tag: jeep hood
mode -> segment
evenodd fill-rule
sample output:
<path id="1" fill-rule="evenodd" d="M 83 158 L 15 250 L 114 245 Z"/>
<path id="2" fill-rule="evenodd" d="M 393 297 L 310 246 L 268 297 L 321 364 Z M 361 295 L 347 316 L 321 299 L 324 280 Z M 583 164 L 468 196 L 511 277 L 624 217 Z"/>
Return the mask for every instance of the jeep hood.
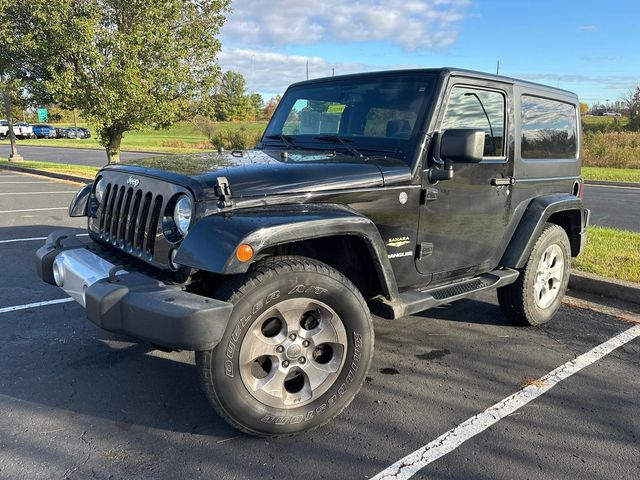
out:
<path id="1" fill-rule="evenodd" d="M 172 155 L 131 160 L 115 165 L 106 166 L 105 170 L 127 171 L 134 175 L 141 175 L 163 179 L 191 188 L 199 199 L 216 197 L 215 187 L 218 177 L 224 177 L 228 180 L 234 198 L 248 197 L 342 189 L 369 188 L 410 183 L 411 178 L 410 167 L 403 161 L 386 157 L 358 158 L 350 155 L 321 151 L 290 151 L 285 155 L 279 150 L 252 150 L 241 152 L 228 152 L 191 155 Z"/>

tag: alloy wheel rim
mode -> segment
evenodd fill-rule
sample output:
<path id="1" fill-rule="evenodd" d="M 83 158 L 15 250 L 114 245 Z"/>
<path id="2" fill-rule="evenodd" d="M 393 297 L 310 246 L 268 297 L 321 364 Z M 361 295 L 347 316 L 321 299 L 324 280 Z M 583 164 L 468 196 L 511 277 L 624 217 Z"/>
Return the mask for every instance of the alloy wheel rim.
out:
<path id="1" fill-rule="evenodd" d="M 241 378 L 248 391 L 257 401 L 276 408 L 289 408 L 305 405 L 321 396 L 334 384 L 345 362 L 347 346 L 347 334 L 342 321 L 335 311 L 323 302 L 308 298 L 295 298 L 285 300 L 269 308 L 256 319 L 248 330 L 241 344 L 239 355 L 239 369 Z"/>
<path id="2" fill-rule="evenodd" d="M 555 301 L 559 294 L 564 274 L 565 263 L 561 248 L 558 245 L 554 244 L 547 247 L 543 253 L 538 264 L 534 281 L 534 294 L 536 303 L 540 309 L 546 309 Z"/>

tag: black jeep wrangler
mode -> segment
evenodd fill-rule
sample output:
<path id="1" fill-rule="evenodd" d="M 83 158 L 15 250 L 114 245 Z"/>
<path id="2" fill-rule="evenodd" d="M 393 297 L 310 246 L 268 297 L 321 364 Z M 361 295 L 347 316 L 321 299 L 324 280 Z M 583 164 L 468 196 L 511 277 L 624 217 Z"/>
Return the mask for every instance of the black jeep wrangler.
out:
<path id="1" fill-rule="evenodd" d="M 105 330 L 131 335 L 163 349 L 192 350 L 203 389 L 220 416 L 246 433 L 268 436 L 294 433 L 317 427 L 342 412 L 361 387 L 373 354 L 374 336 L 371 313 L 394 320 L 483 290 L 496 289 L 502 312 L 517 324 L 538 326 L 547 323 L 559 308 L 568 282 L 571 261 L 584 247 L 589 215 L 582 202 L 579 102 L 570 92 L 502 77 L 451 68 L 368 73 L 308 81 L 292 85 L 286 92 L 255 150 L 153 158 L 103 167 L 93 182 L 79 191 L 69 208 L 70 216 L 88 216 L 89 243 L 66 231 L 53 232 L 36 254 L 38 274 L 46 283 L 57 284 L 86 308 L 87 318 Z"/>

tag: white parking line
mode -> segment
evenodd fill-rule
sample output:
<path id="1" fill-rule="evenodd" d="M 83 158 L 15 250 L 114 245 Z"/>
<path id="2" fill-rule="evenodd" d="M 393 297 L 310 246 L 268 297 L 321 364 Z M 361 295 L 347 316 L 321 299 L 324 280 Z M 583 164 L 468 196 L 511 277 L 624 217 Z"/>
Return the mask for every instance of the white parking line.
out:
<path id="1" fill-rule="evenodd" d="M 0 314 L 10 312 L 39 307 L 44 306 L 57 304 L 66 303 L 74 301 L 73 298 L 62 298 L 64 299 L 59 299 L 34 303 L 15 306 L 7 307 L 0 308 Z"/>
<path id="2" fill-rule="evenodd" d="M 13 213 L 30 212 L 40 211 L 61 210 L 66 210 L 69 208 L 67 207 L 52 207 L 48 208 L 26 209 L 0 211 L 0 214 L 7 213 Z"/>
<path id="3" fill-rule="evenodd" d="M 24 238 L 16 239 L 0 240 L 0 244 L 24 242 L 29 241 L 46 240 L 47 236 L 43 237 L 38 237 Z M 77 234 L 75 235 L 79 237 L 82 236 L 88 236 L 89 234 L 84 233 L 86 234 Z"/>
<path id="4" fill-rule="evenodd" d="M 640 336 L 640 325 L 636 325 L 550 372 L 537 381 L 514 394 L 497 403 L 483 412 L 473 417 L 426 445 L 403 458 L 375 476 L 370 480 L 381 480 L 385 479 L 394 480 L 409 479 L 421 469 L 455 449 L 468 440 L 482 432 L 499 421 L 548 391 L 560 382 L 599 360 L 621 346 Z"/>
<path id="5" fill-rule="evenodd" d="M 76 193 L 76 191 L 43 191 L 41 192 L 26 192 L 4 193 L 0 193 L 0 195 L 7 195 L 5 196 L 14 195 L 24 195 L 45 194 L 61 194 Z"/>

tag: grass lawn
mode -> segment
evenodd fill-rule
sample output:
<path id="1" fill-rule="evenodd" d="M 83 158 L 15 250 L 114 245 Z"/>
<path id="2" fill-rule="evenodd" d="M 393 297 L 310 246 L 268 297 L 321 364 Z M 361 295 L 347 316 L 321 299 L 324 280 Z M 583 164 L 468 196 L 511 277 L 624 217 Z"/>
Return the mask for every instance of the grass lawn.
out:
<path id="1" fill-rule="evenodd" d="M 99 169 L 99 167 L 63 164 L 44 162 L 31 161 L 13 162 L 9 162 L 6 160 L 0 160 L 0 166 L 9 165 L 58 173 L 79 176 L 92 180 Z"/>
<path id="2" fill-rule="evenodd" d="M 573 268 L 605 277 L 609 277 L 632 282 L 640 283 L 640 233 L 595 226 L 589 226 L 588 231 L 588 241 L 584 251 L 577 258 L 573 259 Z"/>
<path id="3" fill-rule="evenodd" d="M 592 167 L 582 167 L 582 175 L 585 180 L 601 180 L 619 182 L 625 182 L 640 183 L 640 169 L 618 168 Z"/>
<path id="4" fill-rule="evenodd" d="M 124 136 L 122 144 L 122 151 L 146 151 L 168 153 L 196 153 L 214 149 L 206 137 L 197 126 L 189 122 L 184 122 L 163 130 L 148 129 L 128 132 Z M 88 125 L 78 123 L 79 127 L 89 127 L 92 132 L 92 139 L 48 139 L 18 140 L 18 145 L 35 145 L 83 148 L 103 148 L 95 137 L 95 129 Z M 215 124 L 222 130 L 233 130 L 243 128 L 253 132 L 261 133 L 266 126 L 266 122 L 219 122 Z M 1 140 L 0 144 L 5 144 L 9 141 Z M 62 125 L 52 124 L 56 126 L 71 126 L 67 124 Z"/>

